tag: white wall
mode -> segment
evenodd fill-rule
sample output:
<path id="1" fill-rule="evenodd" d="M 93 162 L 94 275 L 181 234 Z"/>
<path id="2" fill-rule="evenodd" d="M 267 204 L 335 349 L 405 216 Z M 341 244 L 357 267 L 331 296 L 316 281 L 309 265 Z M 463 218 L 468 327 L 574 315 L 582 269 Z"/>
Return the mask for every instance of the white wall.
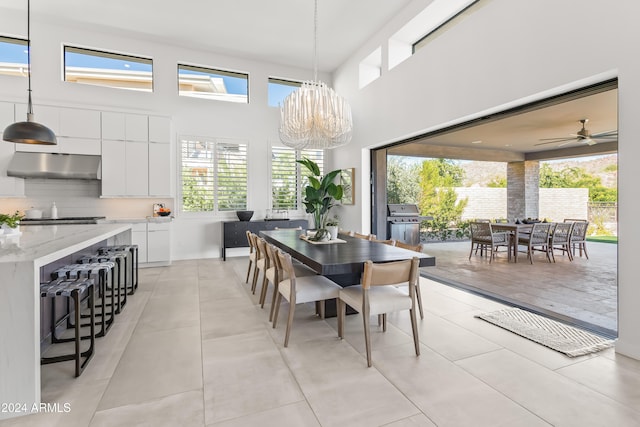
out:
<path id="1" fill-rule="evenodd" d="M 441 35 L 415 55 L 389 71 L 384 69 L 381 77 L 359 91 L 357 82 L 359 62 L 378 45 L 385 46 L 387 38 L 403 25 L 404 14 L 384 28 L 345 63 L 334 76 L 334 89 L 350 101 L 354 114 L 354 142 L 334 154 L 336 168 L 352 166 L 354 156 L 360 154 L 365 160 L 368 147 L 378 146 L 473 117 L 558 93 L 617 75 L 619 79 L 619 338 L 616 350 L 640 360 L 640 309 L 640 287 L 636 286 L 633 240 L 626 236 L 640 236 L 640 204 L 636 203 L 635 184 L 640 177 L 637 161 L 640 157 L 640 147 L 633 136 L 640 134 L 640 65 L 636 54 L 640 28 L 635 21 L 640 11 L 640 3 L 633 0 L 567 0 L 560 2 L 552 0 L 481 0 L 483 6 L 454 29 Z M 343 213 L 345 220 L 353 224 L 365 218 L 370 207 L 361 204 Z M 424 1 L 414 1 L 408 9 L 422 6 Z M 363 222 L 355 226 L 369 227 Z"/>
<path id="2" fill-rule="evenodd" d="M 59 27 L 48 23 L 32 11 L 31 28 L 32 50 L 32 83 L 36 121 L 38 116 L 38 105 L 56 105 L 172 116 L 174 137 L 181 135 L 234 138 L 246 140 L 249 145 L 249 182 L 248 209 L 257 211 L 254 218 L 261 218 L 268 207 L 269 197 L 268 173 L 269 141 L 278 141 L 279 110 L 267 106 L 267 80 L 270 75 L 306 81 L 312 77 L 312 71 L 253 61 L 241 58 L 161 44 L 102 32 L 98 29 L 86 29 L 67 26 Z M 144 93 L 63 82 L 62 44 L 91 48 L 154 58 L 154 93 Z M 249 73 L 250 104 L 240 104 L 183 97 L 177 95 L 177 62 L 214 67 Z M 211 214 L 188 216 L 174 210 L 172 259 L 220 257 L 220 220 L 237 220 L 234 213 L 217 216 Z M 167 201 L 152 199 L 93 199 L 86 204 L 109 212 L 108 216 L 125 218 L 150 215 L 152 203 Z M 23 78 L 0 76 L 0 101 L 27 102 L 27 81 Z M 0 34 L 26 38 L 26 14 L 0 8 Z M 48 200 L 39 201 L 39 194 L 33 197 L 27 193 L 27 199 L 0 199 L 0 211 L 37 205 L 50 206 Z M 61 207 L 64 203 L 65 193 L 51 195 Z M 172 160 L 177 160 L 177 146 Z"/>

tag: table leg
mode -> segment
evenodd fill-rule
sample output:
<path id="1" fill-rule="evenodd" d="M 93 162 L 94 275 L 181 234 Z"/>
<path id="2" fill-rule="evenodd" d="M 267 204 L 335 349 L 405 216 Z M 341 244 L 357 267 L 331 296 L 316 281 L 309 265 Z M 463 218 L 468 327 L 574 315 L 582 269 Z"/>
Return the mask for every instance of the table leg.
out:
<path id="1" fill-rule="evenodd" d="M 518 243 L 519 235 L 517 227 L 516 227 L 513 238 L 514 238 L 513 250 L 514 262 L 515 263 L 517 263 L 518 253 Z"/>

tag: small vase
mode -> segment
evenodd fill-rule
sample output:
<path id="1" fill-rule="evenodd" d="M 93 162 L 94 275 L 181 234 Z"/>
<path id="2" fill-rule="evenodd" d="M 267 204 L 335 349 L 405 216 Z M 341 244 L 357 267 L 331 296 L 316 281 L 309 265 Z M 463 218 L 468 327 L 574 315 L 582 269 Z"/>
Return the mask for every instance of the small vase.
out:
<path id="1" fill-rule="evenodd" d="M 338 235 L 338 226 L 325 226 L 326 230 L 330 233 L 330 239 L 333 240 L 337 239 Z"/>
<path id="2" fill-rule="evenodd" d="M 19 225 L 15 225 L 17 226 L 13 228 L 5 224 L 2 224 L 2 228 L 4 231 L 4 235 L 19 234 L 20 232 L 20 227 Z"/>

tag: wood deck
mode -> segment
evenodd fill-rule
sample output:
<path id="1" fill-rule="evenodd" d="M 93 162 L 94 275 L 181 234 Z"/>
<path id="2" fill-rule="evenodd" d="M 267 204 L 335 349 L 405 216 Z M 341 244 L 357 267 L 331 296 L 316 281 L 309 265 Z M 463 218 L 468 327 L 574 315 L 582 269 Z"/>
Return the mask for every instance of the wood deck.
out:
<path id="1" fill-rule="evenodd" d="M 470 241 L 427 243 L 423 252 L 436 256 L 436 267 L 421 268 L 422 275 L 437 281 L 468 290 L 578 326 L 612 337 L 617 336 L 617 244 L 587 242 L 590 260 L 577 255 L 572 263 L 567 256 L 556 252 L 556 263 L 549 263 L 543 253 L 535 252 L 533 266 L 527 261 L 526 253 L 519 253 L 518 264 L 507 261 L 507 252 L 501 251 L 490 265 L 487 256 L 481 257 L 479 252 L 468 260 Z"/>

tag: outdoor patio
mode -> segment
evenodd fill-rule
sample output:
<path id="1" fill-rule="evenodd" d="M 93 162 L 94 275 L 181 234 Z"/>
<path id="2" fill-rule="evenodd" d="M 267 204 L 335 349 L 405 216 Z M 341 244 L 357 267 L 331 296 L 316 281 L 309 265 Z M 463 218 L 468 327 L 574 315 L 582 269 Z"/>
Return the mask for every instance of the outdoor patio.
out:
<path id="1" fill-rule="evenodd" d="M 525 253 L 519 253 L 518 263 L 508 261 L 507 253 L 502 249 L 490 265 L 488 257 L 474 254 L 469 261 L 470 241 L 426 243 L 424 251 L 436 257 L 436 266 L 422 268 L 422 275 L 434 280 L 500 300 L 506 303 L 526 309 L 608 336 L 617 336 L 617 244 L 588 242 L 587 247 L 590 259 L 576 255 L 574 261 L 570 262 L 567 256 L 556 251 L 556 263 L 549 263 L 543 253 L 534 253 L 534 265 L 530 264 Z"/>

